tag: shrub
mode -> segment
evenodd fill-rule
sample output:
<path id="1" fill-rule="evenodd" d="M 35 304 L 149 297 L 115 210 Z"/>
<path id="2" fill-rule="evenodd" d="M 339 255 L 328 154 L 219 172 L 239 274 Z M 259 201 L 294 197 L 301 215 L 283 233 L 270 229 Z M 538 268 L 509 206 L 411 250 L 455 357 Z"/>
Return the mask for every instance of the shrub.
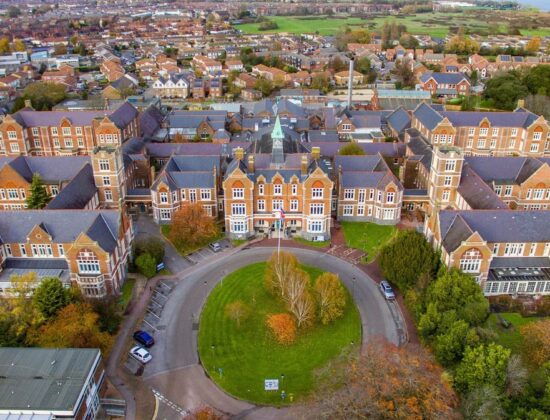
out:
<path id="1" fill-rule="evenodd" d="M 277 314 L 272 314 L 268 315 L 266 320 L 266 324 L 272 333 L 275 339 L 281 344 L 287 345 L 291 344 L 295 341 L 296 335 L 296 324 L 294 318 L 290 314 L 284 313 Z"/>
<path id="2" fill-rule="evenodd" d="M 152 256 L 157 264 L 163 261 L 165 253 L 164 242 L 160 238 L 149 236 L 148 237 L 141 239 L 136 240 L 134 243 L 134 256 L 138 257 L 143 254 L 148 254 Z"/>
<path id="3" fill-rule="evenodd" d="M 140 273 L 144 275 L 148 278 L 155 276 L 156 272 L 156 262 L 153 256 L 147 253 L 145 253 L 136 258 L 135 263 Z"/>

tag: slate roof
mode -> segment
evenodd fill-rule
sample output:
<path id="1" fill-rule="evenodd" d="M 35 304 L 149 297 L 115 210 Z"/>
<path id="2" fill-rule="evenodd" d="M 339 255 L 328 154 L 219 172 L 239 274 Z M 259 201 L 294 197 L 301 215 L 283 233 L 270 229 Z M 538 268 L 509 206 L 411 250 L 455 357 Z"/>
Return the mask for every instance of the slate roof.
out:
<path id="1" fill-rule="evenodd" d="M 164 120 L 164 116 L 159 109 L 154 106 L 149 106 L 145 111 L 140 114 L 139 118 L 141 135 L 145 137 L 150 137 L 154 135 L 159 129 L 163 120 Z"/>
<path id="2" fill-rule="evenodd" d="M 89 235 L 100 244 L 105 251 L 112 252 L 116 246 L 120 224 L 120 212 L 116 210 L 47 210 L 3 211 L 0 220 L 0 243 L 26 243 L 29 232 L 37 225 L 43 224 L 51 236 L 54 243 L 72 243 L 83 232 Z"/>
<path id="3" fill-rule="evenodd" d="M 421 103 L 414 111 L 413 113 L 416 118 L 422 122 L 422 123 L 427 129 L 432 130 L 443 120 L 443 116 L 429 105 L 425 103 Z"/>
<path id="4" fill-rule="evenodd" d="M 457 84 L 464 80 L 469 82 L 469 78 L 465 74 L 461 73 L 450 73 L 430 72 L 426 72 L 421 75 L 420 80 L 425 83 L 432 78 L 439 84 Z"/>
<path id="5" fill-rule="evenodd" d="M 80 171 L 50 202 L 46 207 L 48 209 L 84 209 L 98 191 L 94 179 L 92 166 L 87 163 Z"/>
<path id="6" fill-rule="evenodd" d="M 100 349 L 75 349 L 17 348 L 4 347 L 0 349 L 0 410 L 32 412 L 65 411 L 73 412 L 86 383 L 87 378 L 100 355 Z"/>
<path id="7" fill-rule="evenodd" d="M 336 169 L 340 168 L 344 171 L 386 171 L 389 169 L 381 155 L 378 154 L 374 155 L 343 156 L 339 155 L 334 157 L 334 165 Z"/>
<path id="8" fill-rule="evenodd" d="M 218 155 L 203 156 L 183 155 L 175 155 L 170 158 L 165 167 L 165 170 L 175 172 L 180 172 L 203 171 L 207 170 L 211 172 L 214 167 L 216 167 L 219 174 L 220 164 L 220 156 Z"/>
<path id="9" fill-rule="evenodd" d="M 308 140 L 313 143 L 318 142 L 339 142 L 339 136 L 337 131 L 333 130 L 309 130 L 308 135 Z"/>
<path id="10" fill-rule="evenodd" d="M 389 115 L 386 119 L 387 124 L 399 134 L 400 134 L 406 129 L 411 127 L 411 117 L 407 111 L 403 108 L 399 107 Z"/>
<path id="11" fill-rule="evenodd" d="M 228 144 L 200 143 L 146 143 L 146 148 L 148 153 L 151 158 L 169 158 L 172 154 L 181 155 L 231 155 L 233 149 L 240 147 L 244 148 L 245 150 L 252 145 L 248 142 L 232 142 Z"/>
<path id="12" fill-rule="evenodd" d="M 133 105 L 128 102 L 125 102 L 109 115 L 109 119 L 120 129 L 122 129 L 129 125 L 130 122 L 137 118 L 139 113 L 137 109 Z"/>
<path id="13" fill-rule="evenodd" d="M 478 232 L 485 241 L 502 243 L 513 242 L 550 242 L 550 212 L 546 211 L 481 210 L 468 210 L 464 211 L 448 210 L 441 210 L 439 214 L 440 229 L 443 240 L 443 245 L 448 252 L 452 251 L 472 232 Z"/>
<path id="14" fill-rule="evenodd" d="M 59 126 L 62 119 L 68 119 L 72 125 L 79 126 L 90 126 L 95 118 L 103 118 L 110 115 L 112 111 L 44 111 L 22 110 L 13 115 L 13 116 L 19 124 L 25 127 L 36 127 Z"/>
<path id="15" fill-rule="evenodd" d="M 463 169 L 459 185 L 457 189 L 458 192 L 472 209 L 507 209 L 508 207 L 493 190 L 489 185 L 480 178 L 472 168 L 466 165 Z"/>
<path id="16" fill-rule="evenodd" d="M 543 165 L 542 160 L 526 157 L 474 157 L 470 156 L 465 158 L 465 164 L 472 168 L 485 182 L 505 183 L 510 183 L 521 184 Z"/>
<path id="17" fill-rule="evenodd" d="M 402 157 L 405 153 L 405 144 L 400 142 L 388 143 L 385 142 L 381 143 L 357 143 L 364 150 L 366 155 L 370 155 L 379 153 L 383 156 L 394 157 Z M 339 150 L 347 143 L 339 142 L 317 142 L 315 143 L 303 143 L 304 148 L 310 151 L 312 147 L 319 147 L 322 156 L 327 157 L 333 157 L 339 154 Z"/>
<path id="18" fill-rule="evenodd" d="M 52 156 L 48 157 L 30 156 L 21 156 L 14 158 L 0 159 L 0 171 L 6 165 L 10 166 L 18 173 L 30 183 L 34 173 L 38 173 L 44 183 L 57 183 L 61 181 L 66 181 L 71 179 L 87 164 L 91 163 L 90 156 Z"/>

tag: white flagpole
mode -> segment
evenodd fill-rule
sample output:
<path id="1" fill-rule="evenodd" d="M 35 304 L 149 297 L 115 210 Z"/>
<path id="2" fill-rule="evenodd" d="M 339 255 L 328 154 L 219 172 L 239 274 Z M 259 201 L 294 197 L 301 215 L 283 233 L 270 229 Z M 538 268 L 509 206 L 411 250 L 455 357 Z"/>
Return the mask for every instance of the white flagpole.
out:
<path id="1" fill-rule="evenodd" d="M 278 264 L 280 260 L 280 249 L 281 231 L 281 213 L 279 210 L 279 213 L 278 226 L 277 226 L 279 231 L 278 234 L 278 244 L 277 248 L 278 260 Z"/>

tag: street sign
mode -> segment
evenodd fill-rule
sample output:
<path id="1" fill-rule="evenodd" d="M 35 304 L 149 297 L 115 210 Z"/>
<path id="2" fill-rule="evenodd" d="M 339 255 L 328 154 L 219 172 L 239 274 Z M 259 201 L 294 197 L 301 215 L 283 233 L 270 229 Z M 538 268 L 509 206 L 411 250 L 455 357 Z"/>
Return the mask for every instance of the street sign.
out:
<path id="1" fill-rule="evenodd" d="M 264 390 L 267 391 L 277 391 L 279 388 L 279 380 L 277 379 L 265 379 L 264 382 Z"/>
<path id="2" fill-rule="evenodd" d="M 158 264 L 157 263 L 156 270 L 158 272 L 164 269 L 165 267 L 164 262 L 162 262 Z"/>

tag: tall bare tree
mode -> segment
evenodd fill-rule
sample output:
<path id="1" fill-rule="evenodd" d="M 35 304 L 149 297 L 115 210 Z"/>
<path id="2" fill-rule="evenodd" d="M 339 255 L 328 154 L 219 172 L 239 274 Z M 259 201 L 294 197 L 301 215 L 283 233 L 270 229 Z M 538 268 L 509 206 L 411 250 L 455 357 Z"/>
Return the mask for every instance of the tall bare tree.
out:
<path id="1" fill-rule="evenodd" d="M 290 274 L 297 266 L 298 262 L 295 256 L 291 253 L 282 251 L 281 253 L 274 252 L 268 261 L 265 278 L 266 287 L 271 293 L 280 297 L 284 300 L 285 296 L 286 283 Z"/>
<path id="2" fill-rule="evenodd" d="M 293 314 L 296 318 L 298 327 L 303 327 L 311 325 L 315 319 L 315 302 L 310 292 L 306 289 L 301 293 L 291 309 Z"/>

